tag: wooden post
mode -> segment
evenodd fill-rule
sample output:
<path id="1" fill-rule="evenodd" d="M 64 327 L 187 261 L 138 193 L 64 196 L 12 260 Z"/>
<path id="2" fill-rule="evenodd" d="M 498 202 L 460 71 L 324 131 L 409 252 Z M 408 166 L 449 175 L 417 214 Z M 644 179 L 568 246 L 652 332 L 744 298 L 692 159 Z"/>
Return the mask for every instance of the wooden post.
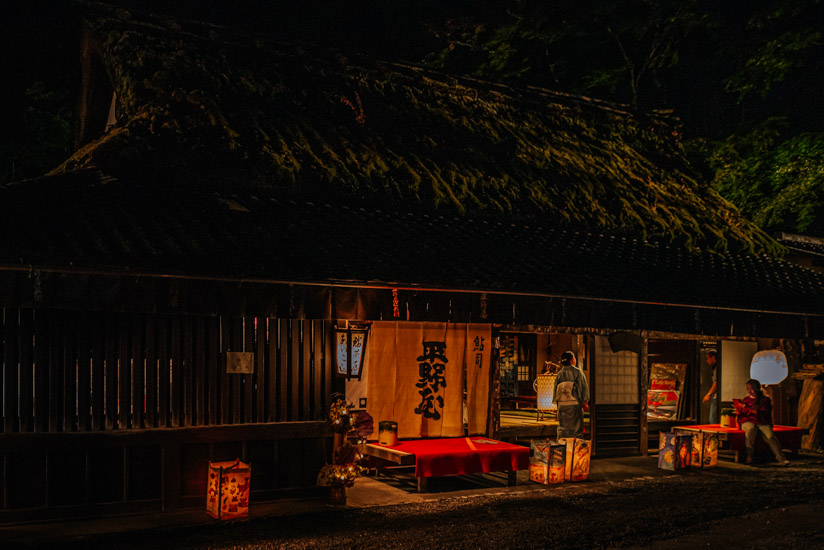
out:
<path id="1" fill-rule="evenodd" d="M 650 372 L 648 357 L 649 349 L 649 340 L 645 331 L 641 331 L 641 338 L 642 342 L 639 357 L 639 412 L 640 416 L 639 421 L 639 434 L 640 450 L 641 456 L 648 456 L 649 452 L 649 434 L 647 412 L 647 394 L 649 386 Z"/>
<path id="2" fill-rule="evenodd" d="M 801 442 L 801 447 L 805 449 L 815 450 L 821 447 L 824 442 L 824 422 L 822 422 L 822 413 L 824 413 L 824 380 L 805 379 L 803 383 L 801 395 L 798 406 L 798 427 L 809 429 L 809 434 L 802 437 Z"/>

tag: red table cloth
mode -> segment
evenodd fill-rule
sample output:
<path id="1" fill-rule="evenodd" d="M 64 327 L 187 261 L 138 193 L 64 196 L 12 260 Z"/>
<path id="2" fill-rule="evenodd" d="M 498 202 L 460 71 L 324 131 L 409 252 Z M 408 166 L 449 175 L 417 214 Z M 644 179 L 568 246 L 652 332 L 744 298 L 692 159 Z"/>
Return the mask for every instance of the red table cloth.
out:
<path id="1" fill-rule="evenodd" d="M 426 439 L 402 441 L 390 448 L 415 455 L 415 477 L 429 477 L 516 470 L 524 470 L 529 468 L 529 448 L 494 440 L 480 436 L 464 438 Z"/>

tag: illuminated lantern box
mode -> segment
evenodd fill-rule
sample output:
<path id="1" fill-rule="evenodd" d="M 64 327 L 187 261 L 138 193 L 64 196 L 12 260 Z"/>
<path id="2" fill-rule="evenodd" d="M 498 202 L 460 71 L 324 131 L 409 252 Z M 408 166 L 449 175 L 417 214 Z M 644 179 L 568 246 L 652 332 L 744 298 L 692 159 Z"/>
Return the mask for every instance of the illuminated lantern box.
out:
<path id="1" fill-rule="evenodd" d="M 661 432 L 659 435 L 659 443 L 658 468 L 668 470 L 675 470 L 675 434 L 670 432 Z"/>
<path id="2" fill-rule="evenodd" d="M 675 454 L 673 462 L 674 466 L 674 470 L 682 470 L 690 468 L 692 453 L 692 435 L 682 434 L 675 434 Z"/>
<path id="3" fill-rule="evenodd" d="M 218 519 L 233 519 L 248 516 L 251 472 L 251 465 L 238 460 L 223 462 L 210 462 L 207 476 L 207 513 L 212 517 Z"/>
<path id="4" fill-rule="evenodd" d="M 559 484 L 565 482 L 566 445 L 558 442 L 554 442 L 550 446 L 549 475 L 549 484 Z"/>
<path id="5" fill-rule="evenodd" d="M 690 468 L 711 468 L 717 466 L 718 454 L 718 434 L 713 432 L 703 432 L 692 433 L 692 449 L 690 463 Z"/>
<path id="6" fill-rule="evenodd" d="M 530 443 L 532 453 L 529 470 L 530 480 L 539 483 L 545 484 L 549 482 L 549 468 L 550 444 L 548 440 L 532 440 Z"/>
<path id="7" fill-rule="evenodd" d="M 658 468 L 676 471 L 690 468 L 693 458 L 693 436 L 690 434 L 663 432 L 659 434 L 659 447 Z M 716 463 L 717 461 L 717 436 L 716 438 Z"/>
<path id="8" fill-rule="evenodd" d="M 719 446 L 717 433 L 703 433 L 701 468 L 709 468 L 716 467 L 718 460 L 718 448 Z"/>
<path id="9" fill-rule="evenodd" d="M 534 454 L 530 460 L 530 480 L 538 483 L 547 484 L 555 484 L 564 482 L 565 474 L 566 445 L 558 442 L 542 441 L 533 441 L 530 443 Z"/>
<path id="10" fill-rule="evenodd" d="M 574 482 L 588 480 L 591 454 L 591 445 L 590 441 L 578 438 L 561 438 L 557 441 L 565 446 L 565 480 Z"/>

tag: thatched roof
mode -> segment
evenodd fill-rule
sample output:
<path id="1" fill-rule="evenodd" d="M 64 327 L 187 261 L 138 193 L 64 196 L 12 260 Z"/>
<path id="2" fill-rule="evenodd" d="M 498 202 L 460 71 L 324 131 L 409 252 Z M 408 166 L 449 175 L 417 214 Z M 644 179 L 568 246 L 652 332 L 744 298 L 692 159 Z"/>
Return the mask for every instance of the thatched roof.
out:
<path id="1" fill-rule="evenodd" d="M 630 238 L 558 228 L 551 220 L 501 220 L 500 216 L 440 216 L 388 209 L 354 208 L 338 204 L 285 199 L 270 191 L 236 194 L 193 184 L 123 182 L 95 170 L 85 170 L 0 186 L 0 254 L 0 304 L 70 307 L 131 308 L 212 313 L 224 309 L 244 315 L 300 316 L 330 318 L 392 319 L 392 289 L 401 290 L 400 318 L 492 322 L 661 330 L 702 334 L 818 337 L 824 328 L 824 275 L 765 255 L 696 253 Z M 339 313 L 341 299 L 350 317 Z M 367 297 L 348 299 L 363 290 Z"/>
<path id="2" fill-rule="evenodd" d="M 118 98 L 120 114 L 117 125 L 101 138 L 85 146 L 53 173 L 60 174 L 95 165 L 123 181 L 157 180 L 199 182 L 229 191 L 262 187 L 283 196 L 347 203 L 362 202 L 406 209 L 419 208 L 449 214 L 512 212 L 562 224 L 566 222 L 596 231 L 607 229 L 704 249 L 742 248 L 752 251 L 779 251 L 777 245 L 695 175 L 684 160 L 673 121 L 659 114 L 632 115 L 620 106 L 536 89 L 515 89 L 490 83 L 432 73 L 413 67 L 372 61 L 304 47 L 281 44 L 201 23 L 140 15 L 89 4 L 86 18 L 89 34 L 97 39 Z"/>

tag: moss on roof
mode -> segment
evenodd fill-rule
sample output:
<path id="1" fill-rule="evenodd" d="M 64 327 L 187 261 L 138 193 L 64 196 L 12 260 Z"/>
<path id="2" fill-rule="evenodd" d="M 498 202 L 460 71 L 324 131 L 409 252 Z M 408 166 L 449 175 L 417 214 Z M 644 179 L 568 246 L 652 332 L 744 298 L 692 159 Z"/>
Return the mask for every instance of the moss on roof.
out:
<path id="1" fill-rule="evenodd" d="M 351 58 L 332 52 L 278 43 L 205 24 L 140 15 L 96 5 L 88 5 L 87 26 L 103 43 L 104 61 L 117 93 L 121 112 L 115 129 L 75 153 L 55 174 L 95 165 L 122 179 L 142 177 L 214 182 L 226 187 L 264 187 L 289 195 L 348 201 L 352 199 L 465 213 L 477 211 L 546 216 L 594 229 L 623 230 L 692 247 L 777 252 L 781 248 L 694 174 L 684 159 L 673 120 L 654 113 L 635 116 L 618 106 L 544 90 L 522 89 L 428 72 L 414 67 Z"/>

